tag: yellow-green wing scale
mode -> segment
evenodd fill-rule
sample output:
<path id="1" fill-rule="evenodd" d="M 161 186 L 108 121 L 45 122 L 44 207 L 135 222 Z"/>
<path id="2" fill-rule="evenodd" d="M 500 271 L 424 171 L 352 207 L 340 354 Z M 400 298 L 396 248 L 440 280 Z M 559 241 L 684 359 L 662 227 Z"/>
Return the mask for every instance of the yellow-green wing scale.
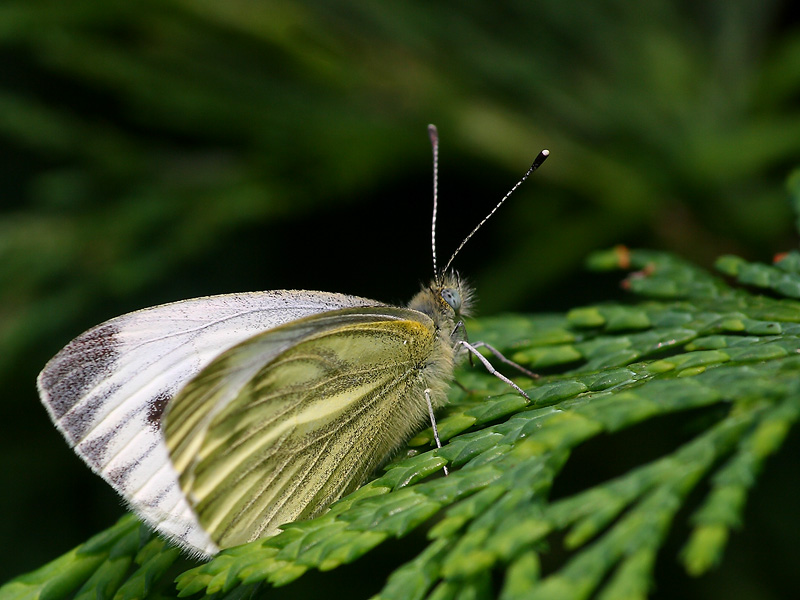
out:
<path id="1" fill-rule="evenodd" d="M 220 547 L 228 547 L 278 532 L 279 525 L 322 512 L 329 504 L 356 487 L 427 418 L 424 389 L 431 386 L 439 395 L 442 381 L 452 375 L 452 349 L 438 338 L 432 319 L 415 310 L 389 307 L 365 307 L 332 311 L 300 319 L 255 336 L 219 356 L 175 397 L 164 419 L 164 436 L 182 487 L 202 526 Z"/>

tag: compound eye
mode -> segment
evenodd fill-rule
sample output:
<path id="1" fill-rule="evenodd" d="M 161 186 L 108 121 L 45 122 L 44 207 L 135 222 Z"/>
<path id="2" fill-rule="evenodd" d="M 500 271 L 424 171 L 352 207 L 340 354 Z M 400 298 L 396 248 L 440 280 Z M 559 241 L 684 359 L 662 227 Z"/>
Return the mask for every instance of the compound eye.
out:
<path id="1" fill-rule="evenodd" d="M 461 297 L 457 290 L 450 288 L 444 288 L 441 293 L 442 297 L 452 309 L 456 312 L 460 311 L 461 305 Z"/>

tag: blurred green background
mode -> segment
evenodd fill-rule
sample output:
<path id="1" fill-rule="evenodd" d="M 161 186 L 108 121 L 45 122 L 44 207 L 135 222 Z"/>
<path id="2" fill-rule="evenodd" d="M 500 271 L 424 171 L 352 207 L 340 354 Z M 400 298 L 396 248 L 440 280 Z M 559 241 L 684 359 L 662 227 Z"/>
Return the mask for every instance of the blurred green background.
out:
<path id="1" fill-rule="evenodd" d="M 480 312 L 556 310 L 620 295 L 613 280 L 584 275 L 580 263 L 589 251 L 619 243 L 668 249 L 706 265 L 724 251 L 762 260 L 796 245 L 797 237 L 783 182 L 800 157 L 800 30 L 794 3 L 763 0 L 532 2 L 291 2 L 240 0 L 49 1 L 8 0 L 0 6 L 0 371 L 4 391 L 0 405 L 0 471 L 3 477 L 0 580 L 36 567 L 110 524 L 123 511 L 118 498 L 71 454 L 37 402 L 33 381 L 46 360 L 82 330 L 128 310 L 199 295 L 276 288 L 321 289 L 404 303 L 430 275 L 431 162 L 426 123 L 437 123 L 441 136 L 439 250 L 443 258 L 518 179 L 541 148 L 551 149 L 551 158 L 465 250 L 456 264 L 478 287 Z M 746 545 L 732 548 L 731 568 L 697 584 L 702 591 L 725 583 L 748 599 L 779 597 L 780 577 L 765 578 Z M 764 551 L 786 555 L 774 539 Z M 763 560 L 780 572 L 780 557 Z"/>

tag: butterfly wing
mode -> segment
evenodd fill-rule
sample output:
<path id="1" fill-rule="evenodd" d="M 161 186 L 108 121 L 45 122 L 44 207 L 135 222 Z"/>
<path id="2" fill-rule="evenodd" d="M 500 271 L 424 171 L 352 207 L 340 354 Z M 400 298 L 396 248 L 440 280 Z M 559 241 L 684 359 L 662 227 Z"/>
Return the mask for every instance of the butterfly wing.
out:
<path id="1" fill-rule="evenodd" d="M 185 543 L 203 554 L 216 553 L 216 546 L 197 525 L 193 512 L 183 497 L 160 430 L 161 416 L 166 405 L 179 390 L 224 351 L 260 332 L 309 315 L 348 307 L 380 304 L 363 298 L 319 292 L 275 291 L 205 297 L 158 306 L 117 317 L 82 334 L 63 349 L 45 367 L 37 379 L 40 397 L 54 423 L 78 455 L 120 493 L 145 521 L 162 533 Z"/>
<path id="2" fill-rule="evenodd" d="M 452 346 L 440 343 L 432 319 L 415 310 L 386 307 L 346 309 L 305 318 L 255 336 L 220 356 L 182 390 L 165 414 L 164 434 L 183 489 L 202 526 L 216 544 L 224 548 L 276 533 L 279 525 L 322 512 L 331 503 L 360 484 L 367 475 L 411 434 L 427 417 L 424 389 L 431 386 L 442 397 L 444 382 L 452 376 Z"/>

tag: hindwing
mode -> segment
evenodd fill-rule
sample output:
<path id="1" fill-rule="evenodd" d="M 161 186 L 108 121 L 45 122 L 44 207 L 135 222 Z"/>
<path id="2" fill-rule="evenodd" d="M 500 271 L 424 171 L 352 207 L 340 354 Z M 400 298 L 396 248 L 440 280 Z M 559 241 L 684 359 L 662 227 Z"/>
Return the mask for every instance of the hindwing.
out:
<path id="1" fill-rule="evenodd" d="M 165 413 L 163 428 L 172 463 L 179 474 L 180 484 L 203 529 L 223 548 L 275 533 L 280 525 L 299 518 L 313 516 L 356 486 L 426 418 L 424 371 L 428 365 L 440 359 L 441 348 L 432 320 L 416 310 L 390 307 L 366 307 L 332 311 L 296 320 L 251 338 L 223 353 L 187 384 Z"/>

